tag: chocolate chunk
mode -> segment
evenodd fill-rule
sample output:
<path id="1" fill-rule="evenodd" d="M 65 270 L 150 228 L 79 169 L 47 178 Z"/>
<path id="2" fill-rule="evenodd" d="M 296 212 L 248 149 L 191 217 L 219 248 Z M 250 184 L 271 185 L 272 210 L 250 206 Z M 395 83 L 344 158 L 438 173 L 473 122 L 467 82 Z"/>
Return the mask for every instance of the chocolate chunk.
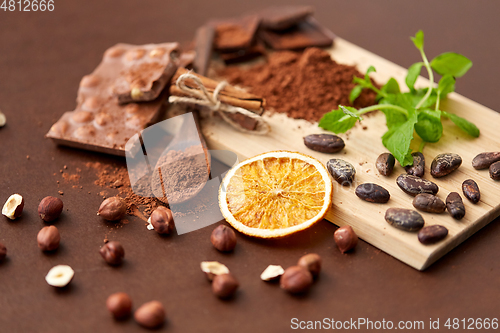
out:
<path id="1" fill-rule="evenodd" d="M 416 196 L 413 201 L 413 206 L 417 209 L 425 212 L 434 213 L 441 213 L 445 211 L 446 207 L 445 203 L 440 199 L 436 196 L 431 194 L 425 193 L 421 193 Z"/>
<path id="2" fill-rule="evenodd" d="M 398 186 L 406 193 L 410 195 L 415 196 L 421 193 L 427 193 L 435 195 L 439 191 L 439 187 L 434 183 L 428 180 L 411 175 L 403 174 L 398 177 L 396 181 Z"/>
<path id="3" fill-rule="evenodd" d="M 265 48 L 262 43 L 256 42 L 255 44 L 248 48 L 235 51 L 231 52 L 220 52 L 219 55 L 224 62 L 228 65 L 251 60 L 255 58 L 266 54 Z"/>
<path id="4" fill-rule="evenodd" d="M 165 49 L 167 53 L 176 49 L 177 43 L 136 46 L 125 44 L 117 44 L 106 51 L 102 61 L 99 65 L 91 74 L 84 77 L 81 81 L 77 98 L 77 108 L 73 111 L 64 113 L 62 117 L 54 124 L 46 135 L 58 144 L 64 145 L 121 156 L 125 156 L 125 144 L 135 134 L 158 120 L 166 98 L 166 93 L 161 94 L 155 101 L 140 103 L 132 103 L 125 105 L 119 104 L 117 98 L 113 92 L 117 82 L 124 82 L 128 80 L 120 76 L 127 71 L 134 66 L 129 63 L 134 62 L 143 57 L 155 58 L 160 49 Z"/>
<path id="5" fill-rule="evenodd" d="M 376 203 L 385 203 L 389 201 L 390 197 L 390 193 L 386 189 L 379 185 L 371 183 L 365 183 L 360 185 L 356 188 L 355 193 L 358 197 L 366 201 Z"/>
<path id="6" fill-rule="evenodd" d="M 285 6 L 275 6 L 267 8 L 263 10 L 258 13 L 261 19 L 261 27 L 266 29 L 275 30 L 284 30 L 290 28 L 299 23 L 303 21 L 308 17 L 312 15 L 314 11 L 314 8 L 309 6 L 291 5 Z"/>
<path id="7" fill-rule="evenodd" d="M 490 177 L 494 180 L 500 180 L 500 161 L 498 162 L 496 162 L 490 165 L 489 171 Z"/>
<path id="8" fill-rule="evenodd" d="M 249 48 L 253 43 L 256 32 L 260 22 L 260 18 L 256 15 L 250 15 L 246 17 L 223 20 L 219 20 L 211 21 L 210 24 L 215 27 L 215 34 L 214 45 L 215 49 L 219 51 L 230 52 Z"/>
<path id="9" fill-rule="evenodd" d="M 500 152 L 485 152 L 477 155 L 472 161 L 472 166 L 476 169 L 478 170 L 485 169 L 489 168 L 493 163 L 500 161 Z"/>
<path id="10" fill-rule="evenodd" d="M 215 30 L 214 26 L 206 24 L 197 29 L 195 36 L 195 50 L 196 54 L 193 65 L 195 72 L 201 75 L 206 76 L 208 70 L 213 49 L 213 43 L 215 36 Z"/>
<path id="11" fill-rule="evenodd" d="M 462 163 L 462 158 L 458 154 L 450 153 L 443 153 L 445 154 L 440 154 L 435 157 L 432 163 L 430 172 L 433 177 L 438 178 L 445 176 L 451 173 L 457 169 Z"/>
<path id="12" fill-rule="evenodd" d="M 453 218 L 458 220 L 462 219 L 465 215 L 466 211 L 462 199 L 458 193 L 456 192 L 452 192 L 447 196 L 446 201 L 446 206 L 448 211 Z"/>
<path id="13" fill-rule="evenodd" d="M 274 50 L 301 50 L 310 47 L 328 47 L 333 44 L 334 36 L 330 31 L 318 24 L 315 20 L 310 17 L 306 20 L 289 29 L 280 32 L 268 30 L 262 30 L 259 35 L 264 42 Z"/>
<path id="14" fill-rule="evenodd" d="M 422 216 L 416 211 L 407 209 L 397 208 L 389 208 L 386 212 L 385 217 L 386 221 L 393 226 L 400 229 L 407 231 L 415 231 L 419 230 L 423 227 L 425 222 Z"/>
<path id="15" fill-rule="evenodd" d="M 332 177 L 340 184 L 344 186 L 350 186 L 354 180 L 356 172 L 355 168 L 348 162 L 341 159 L 330 159 L 327 163 L 327 168 Z"/>
<path id="16" fill-rule="evenodd" d="M 179 51 L 179 47 L 178 43 L 166 43 L 162 44 L 150 44 L 138 46 L 123 44 L 116 45 L 125 52 L 122 57 L 112 58 L 117 61 L 120 60 L 120 73 L 114 77 L 115 81 L 111 86 L 112 91 L 118 98 L 119 103 L 126 103 L 142 101 L 151 101 L 157 98 L 163 90 L 177 69 L 177 66 L 171 58 L 177 59 Z M 105 56 L 104 61 L 111 59 Z"/>
<path id="17" fill-rule="evenodd" d="M 390 153 L 383 153 L 377 158 L 376 163 L 376 167 L 380 174 L 384 176 L 389 176 L 393 171 L 395 163 L 395 159 L 393 155 Z"/>
<path id="18" fill-rule="evenodd" d="M 407 174 L 412 175 L 418 177 L 423 177 L 425 172 L 425 159 L 424 155 L 420 152 L 414 152 L 411 154 L 413 158 L 413 164 L 410 166 L 406 166 L 405 169 L 407 173 Z"/>
<path id="19" fill-rule="evenodd" d="M 304 137 L 304 145 L 310 149 L 320 152 L 327 153 L 335 153 L 341 151 L 345 146 L 343 139 L 338 136 L 330 134 L 312 134 Z"/>
<path id="20" fill-rule="evenodd" d="M 476 204 L 479 202 L 480 198 L 480 192 L 479 188 L 477 184 L 474 180 L 470 179 L 463 181 L 462 188 L 465 197 L 473 203 Z"/>
<path id="21" fill-rule="evenodd" d="M 439 225 L 431 225 L 433 226 L 428 226 L 421 229 L 418 234 L 418 240 L 423 244 L 433 244 L 445 238 L 448 234 L 448 230 L 446 227 Z"/>

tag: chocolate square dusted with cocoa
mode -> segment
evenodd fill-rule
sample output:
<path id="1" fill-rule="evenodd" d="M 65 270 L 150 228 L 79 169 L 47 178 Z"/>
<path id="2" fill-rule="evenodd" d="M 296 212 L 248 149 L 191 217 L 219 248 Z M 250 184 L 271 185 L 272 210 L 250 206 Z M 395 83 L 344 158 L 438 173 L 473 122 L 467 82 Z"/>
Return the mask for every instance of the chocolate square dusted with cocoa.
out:
<path id="1" fill-rule="evenodd" d="M 217 51 L 229 52 L 249 48 L 253 43 L 256 32 L 260 22 L 258 15 L 249 15 L 241 18 L 237 18 L 222 20 L 215 20 L 208 23 L 215 26 L 216 31 L 214 41 L 214 46 Z"/>
<path id="2" fill-rule="evenodd" d="M 153 101 L 138 103 L 120 104 L 117 97 L 114 93 L 117 81 L 121 81 L 125 72 L 124 68 L 130 68 L 130 64 L 125 64 L 132 57 L 137 56 L 137 50 L 148 50 L 141 56 L 150 56 L 156 48 L 151 45 L 144 47 L 121 44 L 117 44 L 106 51 L 100 64 L 91 74 L 83 77 L 78 91 L 77 106 L 74 111 L 66 112 L 51 128 L 45 136 L 52 139 L 58 144 L 117 155 L 125 156 L 125 145 L 132 136 L 158 120 L 166 98 L 166 91 Z M 171 74 L 166 80 L 171 80 Z M 163 45 L 175 45 L 173 44 L 159 44 Z"/>
<path id="3" fill-rule="evenodd" d="M 285 6 L 277 6 L 269 7 L 259 12 L 258 14 L 261 19 L 261 28 L 273 30 L 279 30 L 277 31 L 288 29 L 301 22 L 313 14 L 314 8 L 310 6 L 290 5 Z"/>
<path id="4" fill-rule="evenodd" d="M 148 44 L 139 46 L 126 44 L 119 44 L 108 50 L 109 54 L 105 58 L 114 58 L 110 55 L 116 55 L 114 59 L 119 60 L 122 67 L 120 72 L 116 79 L 112 88 L 114 94 L 116 94 L 120 103 L 125 103 L 143 101 L 150 101 L 156 99 L 164 89 L 166 85 L 169 81 L 176 69 L 175 61 L 177 61 L 179 56 L 179 43 L 164 43 L 162 44 Z"/>

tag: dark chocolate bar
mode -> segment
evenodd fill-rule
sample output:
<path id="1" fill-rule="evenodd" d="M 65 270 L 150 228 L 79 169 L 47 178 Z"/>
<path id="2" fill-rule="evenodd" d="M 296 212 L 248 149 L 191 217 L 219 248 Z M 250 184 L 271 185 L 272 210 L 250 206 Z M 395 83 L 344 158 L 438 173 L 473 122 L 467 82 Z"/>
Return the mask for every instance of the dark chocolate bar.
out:
<path id="1" fill-rule="evenodd" d="M 279 31 L 288 29 L 294 26 L 303 21 L 308 17 L 312 15 L 314 11 L 314 8 L 310 6 L 290 5 L 283 6 L 275 6 L 267 8 L 259 12 L 258 14 L 261 19 L 260 27 L 266 29 Z"/>
<path id="2" fill-rule="evenodd" d="M 215 27 L 216 32 L 214 42 L 215 49 L 219 51 L 229 52 L 249 48 L 253 43 L 257 29 L 259 25 L 260 19 L 257 15 L 251 15 L 240 18 L 237 18 L 211 21 L 209 24 Z"/>
<path id="3" fill-rule="evenodd" d="M 261 42 L 257 42 L 249 48 L 231 52 L 220 52 L 219 55 L 222 60 L 227 64 L 232 64 L 251 60 L 255 58 L 266 54 L 266 50 L 264 46 Z"/>

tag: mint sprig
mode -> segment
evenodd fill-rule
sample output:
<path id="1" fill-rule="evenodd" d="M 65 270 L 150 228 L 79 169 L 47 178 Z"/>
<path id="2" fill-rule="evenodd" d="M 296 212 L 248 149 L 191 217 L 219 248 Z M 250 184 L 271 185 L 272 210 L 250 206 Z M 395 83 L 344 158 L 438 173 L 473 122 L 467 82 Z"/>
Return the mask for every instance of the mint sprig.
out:
<path id="1" fill-rule="evenodd" d="M 379 89 L 372 83 L 369 74 L 377 70 L 371 65 L 363 78 L 355 77 L 353 81 L 356 84 L 352 90 L 349 97 L 351 104 L 357 99 L 364 89 L 368 89 L 377 93 L 378 104 L 357 110 L 353 108 L 340 105 L 338 109 L 325 114 L 319 122 L 319 127 L 337 133 L 344 133 L 353 127 L 357 120 L 362 120 L 361 115 L 368 112 L 379 110 L 385 114 L 388 131 L 382 137 L 383 144 L 403 166 L 411 165 L 413 161 L 410 145 L 415 133 L 423 140 L 419 148 L 421 152 L 426 143 L 434 143 L 439 141 L 443 132 L 442 118 L 449 119 L 463 131 L 474 137 L 478 137 L 480 133 L 479 129 L 472 123 L 465 119 L 440 109 L 440 101 L 455 90 L 456 78 L 463 76 L 472 67 L 472 62 L 464 56 L 457 53 L 447 52 L 437 56 L 429 62 L 424 51 L 424 33 L 420 30 L 411 39 L 420 53 L 423 60 L 410 66 L 405 81 L 410 92 L 401 92 L 398 82 L 392 77 Z M 428 88 L 415 89 L 415 83 L 420 74 L 423 67 L 427 70 L 430 83 Z M 434 86 L 434 71 L 441 76 L 437 87 Z"/>

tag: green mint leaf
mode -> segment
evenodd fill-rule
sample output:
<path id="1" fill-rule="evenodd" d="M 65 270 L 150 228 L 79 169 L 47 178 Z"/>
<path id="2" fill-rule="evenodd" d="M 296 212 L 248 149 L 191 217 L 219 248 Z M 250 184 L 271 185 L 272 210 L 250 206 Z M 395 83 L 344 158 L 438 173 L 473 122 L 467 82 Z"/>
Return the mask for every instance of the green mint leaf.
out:
<path id="1" fill-rule="evenodd" d="M 440 79 L 438 86 L 438 90 L 440 93 L 441 98 L 445 97 L 448 93 L 453 92 L 455 89 L 455 85 L 456 79 L 452 76 L 447 74 Z"/>
<path id="2" fill-rule="evenodd" d="M 351 117 L 353 117 L 361 121 L 363 120 L 363 118 L 356 114 L 357 110 L 355 108 L 351 107 L 345 107 L 341 105 L 339 105 L 340 109 L 344 112 L 344 114 L 348 115 Z"/>
<path id="3" fill-rule="evenodd" d="M 394 156 L 398 160 L 402 166 L 406 166 L 413 163 L 413 158 L 411 157 L 410 144 L 413 138 L 414 127 L 418 120 L 416 111 L 413 108 L 408 110 L 409 115 L 408 119 L 400 125 L 394 127 L 385 133 L 382 137 L 382 141 L 384 145 Z"/>
<path id="4" fill-rule="evenodd" d="M 409 108 L 410 107 L 415 108 L 427 92 L 428 88 L 422 88 L 424 89 L 419 89 L 412 92 L 404 93 L 400 95 L 402 95 L 399 99 L 399 105 L 405 108 Z M 435 90 L 433 90 L 428 98 L 420 108 L 420 109 L 431 108 L 436 103 L 437 99 L 437 94 Z"/>
<path id="5" fill-rule="evenodd" d="M 376 70 L 374 66 L 370 66 L 367 71 L 365 75 L 365 81 L 370 82 L 371 82 L 370 79 L 369 74 L 372 72 L 376 72 Z"/>
<path id="6" fill-rule="evenodd" d="M 423 50 L 424 42 L 424 34 L 422 30 L 420 30 L 416 33 L 415 37 L 410 37 L 417 49 L 422 50 Z"/>
<path id="7" fill-rule="evenodd" d="M 400 92 L 400 88 L 398 83 L 395 79 L 391 77 L 385 85 L 380 89 L 382 93 L 385 93 L 383 95 L 377 94 L 377 100 L 379 100 L 385 96 L 387 94 L 399 94 Z"/>
<path id="8" fill-rule="evenodd" d="M 337 134 L 344 133 L 350 129 L 356 124 L 357 118 L 351 117 L 347 117 L 342 110 L 334 110 L 323 115 L 319 122 L 318 126 L 326 130 L 328 130 Z M 341 122 L 340 120 L 345 117 Z"/>
<path id="9" fill-rule="evenodd" d="M 433 143 L 438 142 L 442 135 L 443 131 L 443 127 L 441 121 L 441 112 L 433 110 L 421 110 L 418 114 L 418 121 L 415 125 L 415 130 L 417 133 L 424 141 Z"/>
<path id="10" fill-rule="evenodd" d="M 443 76 L 446 75 L 450 75 L 454 77 L 460 77 L 464 75 L 472 66 L 472 61 L 466 57 L 460 54 L 451 52 L 446 52 L 436 57 L 432 60 L 430 64 L 433 69 L 439 74 Z"/>
<path id="11" fill-rule="evenodd" d="M 386 124 L 389 130 L 390 130 L 401 125 L 407 121 L 407 117 L 402 113 L 395 110 L 387 109 L 380 110 L 385 114 L 386 118 Z M 401 103 L 398 100 L 405 97 L 401 94 L 389 94 L 386 98 L 382 99 L 379 104 L 390 104 L 400 106 L 406 108 L 407 103 Z M 405 106 L 400 105 L 405 104 Z"/>
<path id="12" fill-rule="evenodd" d="M 410 91 L 414 91 L 414 85 L 417 79 L 420 74 L 423 64 L 421 61 L 410 66 L 405 80 L 406 84 L 410 90 Z"/>
<path id="13" fill-rule="evenodd" d="M 350 95 L 349 96 L 349 101 L 352 105 L 354 102 L 354 101 L 358 98 L 362 91 L 363 87 L 359 85 L 356 85 L 351 91 Z"/>
<path id="14" fill-rule="evenodd" d="M 444 115 L 449 118 L 462 130 L 473 137 L 479 137 L 480 133 L 480 131 L 477 127 L 477 126 L 465 119 L 454 114 L 449 113 L 447 112 L 443 112 Z"/>

